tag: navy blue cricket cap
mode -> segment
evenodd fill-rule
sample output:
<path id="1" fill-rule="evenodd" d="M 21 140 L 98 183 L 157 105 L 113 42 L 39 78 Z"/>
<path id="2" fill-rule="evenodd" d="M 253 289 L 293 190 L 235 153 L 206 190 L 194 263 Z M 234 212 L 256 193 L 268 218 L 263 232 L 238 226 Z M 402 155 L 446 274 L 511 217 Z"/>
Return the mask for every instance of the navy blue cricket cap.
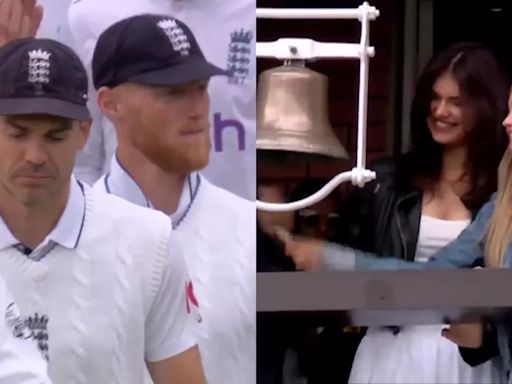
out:
<path id="1" fill-rule="evenodd" d="M 37 114 L 57 116 L 74 120 L 87 120 L 91 118 L 87 105 L 88 83 L 86 71 L 81 61 L 71 48 L 56 41 L 48 39 L 27 38 L 12 41 L 0 48 L 0 115 L 16 115 Z"/>
<path id="2" fill-rule="evenodd" d="M 178 19 L 166 15 L 144 14 L 124 19 L 107 28 L 99 37 L 94 52 L 92 64 L 94 86 L 97 89 L 103 86 L 112 87 L 128 82 L 156 86 L 177 85 L 196 80 L 205 80 L 217 75 L 228 75 L 228 72 L 208 62 L 189 27 Z"/>

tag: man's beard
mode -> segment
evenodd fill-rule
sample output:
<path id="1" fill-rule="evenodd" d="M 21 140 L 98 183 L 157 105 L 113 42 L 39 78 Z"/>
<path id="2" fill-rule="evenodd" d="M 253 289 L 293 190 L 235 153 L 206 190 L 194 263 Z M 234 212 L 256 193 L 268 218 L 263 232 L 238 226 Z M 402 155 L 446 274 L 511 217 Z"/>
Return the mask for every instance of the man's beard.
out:
<path id="1" fill-rule="evenodd" d="M 166 173 L 173 173 L 186 174 L 203 169 L 204 167 L 208 165 L 210 149 L 205 156 L 187 154 L 181 151 L 172 151 L 174 150 L 165 146 L 166 145 L 153 144 L 150 148 L 146 147 L 140 151 L 148 160 Z M 209 148 L 211 147 L 211 143 L 208 142 Z M 204 148 L 199 150 L 204 151 Z"/>

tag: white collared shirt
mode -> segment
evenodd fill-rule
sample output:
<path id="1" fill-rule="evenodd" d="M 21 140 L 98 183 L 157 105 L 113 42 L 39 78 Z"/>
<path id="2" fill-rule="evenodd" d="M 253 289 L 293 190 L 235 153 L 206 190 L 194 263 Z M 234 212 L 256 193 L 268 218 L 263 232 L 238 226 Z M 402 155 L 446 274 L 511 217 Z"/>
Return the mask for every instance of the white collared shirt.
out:
<path id="1" fill-rule="evenodd" d="M 110 172 L 104 177 L 103 181 L 106 191 L 115 195 L 120 196 L 137 205 L 153 209 L 155 208 L 138 185 L 118 161 L 115 155 L 111 162 Z M 200 182 L 200 176 L 196 171 L 188 175 L 181 193 L 176 211 L 170 215 L 174 227 L 176 228 L 186 215 L 189 209 Z"/>
<path id="2" fill-rule="evenodd" d="M 73 249 L 77 247 L 80 237 L 83 225 L 85 214 L 85 200 L 82 183 L 72 176 L 70 184 L 70 191 L 67 204 L 57 224 L 47 236 L 44 241 L 32 251 L 15 238 L 3 219 L 0 216 L 0 250 L 11 246 L 17 248 L 31 259 L 35 261 L 39 261 L 49 253 L 57 244 L 69 249 Z"/>

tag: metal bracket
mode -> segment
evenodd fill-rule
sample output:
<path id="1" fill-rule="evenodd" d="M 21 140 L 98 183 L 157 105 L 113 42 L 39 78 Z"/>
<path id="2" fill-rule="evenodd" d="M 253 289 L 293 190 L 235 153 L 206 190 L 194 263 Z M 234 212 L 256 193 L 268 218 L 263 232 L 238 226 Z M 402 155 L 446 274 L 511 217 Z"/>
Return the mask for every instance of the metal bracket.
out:
<path id="1" fill-rule="evenodd" d="M 311 39 L 289 38 L 282 38 L 272 42 L 258 42 L 256 47 L 257 57 L 269 57 L 281 60 L 307 60 L 309 61 L 320 58 L 339 58 L 358 59 L 364 55 L 371 57 L 375 56 L 375 51 L 374 47 L 368 47 L 362 48 L 360 44 L 350 43 L 335 43 L 319 42 Z"/>

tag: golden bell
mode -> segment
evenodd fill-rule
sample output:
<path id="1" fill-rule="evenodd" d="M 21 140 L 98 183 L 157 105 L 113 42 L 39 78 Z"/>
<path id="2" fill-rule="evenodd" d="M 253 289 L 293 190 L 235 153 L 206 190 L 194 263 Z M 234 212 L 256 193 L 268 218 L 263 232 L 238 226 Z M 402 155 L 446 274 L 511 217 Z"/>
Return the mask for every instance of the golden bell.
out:
<path id="1" fill-rule="evenodd" d="M 286 151 L 340 158 L 348 158 L 347 152 L 333 131 L 328 119 L 327 91 L 328 81 L 326 76 L 299 65 L 285 65 L 262 72 L 259 77 L 257 104 L 257 132 L 256 147 L 260 150 Z"/>

